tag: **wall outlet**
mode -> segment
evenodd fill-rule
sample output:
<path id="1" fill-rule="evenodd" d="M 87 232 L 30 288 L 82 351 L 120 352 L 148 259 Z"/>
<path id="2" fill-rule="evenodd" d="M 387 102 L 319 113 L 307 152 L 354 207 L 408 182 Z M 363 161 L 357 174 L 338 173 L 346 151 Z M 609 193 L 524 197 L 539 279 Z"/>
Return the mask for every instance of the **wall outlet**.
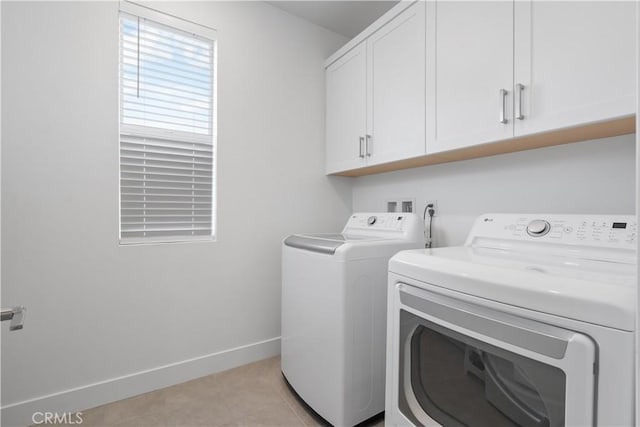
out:
<path id="1" fill-rule="evenodd" d="M 438 209 L 437 200 L 427 200 L 425 203 L 425 207 L 432 203 L 434 211 L 434 217 L 437 216 L 438 216 Z M 427 211 L 426 217 L 428 218 L 428 213 Z M 425 211 L 426 213 L 426 210 Z"/>
<path id="2" fill-rule="evenodd" d="M 387 200 L 386 203 L 386 212 L 397 212 L 398 208 L 398 201 L 396 200 Z"/>

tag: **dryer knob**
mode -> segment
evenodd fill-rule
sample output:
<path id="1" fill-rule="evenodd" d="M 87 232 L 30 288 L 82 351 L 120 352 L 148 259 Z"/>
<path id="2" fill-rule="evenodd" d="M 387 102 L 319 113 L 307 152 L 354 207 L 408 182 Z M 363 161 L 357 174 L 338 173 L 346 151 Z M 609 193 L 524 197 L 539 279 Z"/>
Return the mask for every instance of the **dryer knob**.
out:
<path id="1" fill-rule="evenodd" d="M 547 221 L 543 220 L 532 220 L 528 225 L 526 230 L 529 235 L 534 237 L 538 237 L 546 235 L 550 230 L 550 225 Z"/>
<path id="2" fill-rule="evenodd" d="M 369 216 L 367 220 L 367 224 L 370 226 L 375 224 L 377 220 L 377 217 L 375 216 Z"/>

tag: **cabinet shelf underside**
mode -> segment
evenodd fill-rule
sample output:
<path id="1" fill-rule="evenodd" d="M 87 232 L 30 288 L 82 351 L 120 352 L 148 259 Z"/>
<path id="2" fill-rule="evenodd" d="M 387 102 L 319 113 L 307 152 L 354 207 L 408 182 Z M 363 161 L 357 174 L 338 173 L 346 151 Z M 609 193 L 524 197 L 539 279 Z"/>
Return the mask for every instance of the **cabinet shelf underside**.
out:
<path id="1" fill-rule="evenodd" d="M 335 173 L 330 175 L 355 177 L 438 164 L 527 150 L 590 140 L 636 133 L 635 116 L 621 118 L 531 135 L 530 135 L 438 153 L 426 155 Z"/>

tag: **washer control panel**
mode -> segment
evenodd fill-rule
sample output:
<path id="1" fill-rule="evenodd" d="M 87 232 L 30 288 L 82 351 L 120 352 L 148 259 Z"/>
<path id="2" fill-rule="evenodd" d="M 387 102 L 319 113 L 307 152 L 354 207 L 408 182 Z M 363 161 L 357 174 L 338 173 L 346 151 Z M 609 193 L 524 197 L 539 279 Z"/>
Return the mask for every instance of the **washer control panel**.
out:
<path id="1" fill-rule="evenodd" d="M 347 223 L 343 232 L 352 232 L 357 231 L 364 232 L 389 231 L 403 231 L 409 224 L 409 218 L 414 214 L 406 213 L 353 213 Z"/>
<path id="2" fill-rule="evenodd" d="M 477 219 L 470 233 L 469 238 L 495 238 L 528 241 L 553 242 L 591 246 L 630 248 L 635 248 L 637 236 L 637 222 L 635 216 L 631 215 L 551 215 L 533 214 L 529 215 L 507 214 L 486 214 Z"/>

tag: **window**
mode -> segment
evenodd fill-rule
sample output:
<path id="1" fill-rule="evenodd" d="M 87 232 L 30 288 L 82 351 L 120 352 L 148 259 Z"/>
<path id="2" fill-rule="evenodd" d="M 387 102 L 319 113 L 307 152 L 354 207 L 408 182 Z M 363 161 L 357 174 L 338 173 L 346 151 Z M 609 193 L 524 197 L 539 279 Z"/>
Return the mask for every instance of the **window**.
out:
<path id="1" fill-rule="evenodd" d="M 120 17 L 120 243 L 132 243 L 210 240 L 215 237 L 216 91 L 216 56 L 215 31 L 129 3 L 121 3 Z"/>

